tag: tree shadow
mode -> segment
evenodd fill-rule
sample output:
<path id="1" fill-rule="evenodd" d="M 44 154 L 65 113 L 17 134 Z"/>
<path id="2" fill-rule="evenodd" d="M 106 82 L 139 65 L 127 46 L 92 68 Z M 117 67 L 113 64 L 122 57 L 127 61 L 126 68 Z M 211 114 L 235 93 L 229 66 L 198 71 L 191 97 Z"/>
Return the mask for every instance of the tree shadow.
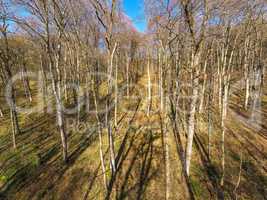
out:
<path id="1" fill-rule="evenodd" d="M 133 130 L 132 124 L 135 118 L 140 105 L 141 100 L 139 100 L 135 109 L 135 111 L 132 118 L 131 118 L 129 122 L 129 126 L 125 133 L 121 143 L 117 154 L 115 158 L 116 168 L 117 169 L 114 174 L 111 174 L 111 177 L 107 187 L 107 193 L 105 198 L 110 200 L 110 196 L 112 192 L 114 184 L 115 183 L 118 172 L 122 167 L 122 164 L 125 159 L 130 151 L 130 150 L 132 147 L 134 140 L 136 136 L 135 133 L 132 136 L 130 140 L 131 141 L 128 141 L 129 136 L 131 132 L 131 130 Z M 124 153 L 128 142 L 129 142 L 129 147 L 128 148 L 126 151 L 126 153 Z M 121 122 L 121 120 L 118 121 Z"/>
<path id="2" fill-rule="evenodd" d="M 215 192 L 216 190 L 216 195 L 218 200 L 222 200 L 225 198 L 224 195 L 223 188 L 219 185 L 220 176 L 217 170 L 213 164 L 211 162 L 208 154 L 206 150 L 197 133 L 195 133 L 194 142 L 196 146 L 196 148 L 199 154 L 203 165 L 209 180 L 213 188 Z M 229 192 L 229 193 L 232 197 L 233 199 L 233 195 L 232 192 Z"/>
<path id="3" fill-rule="evenodd" d="M 130 148 L 133 148 L 131 154 L 131 160 L 123 166 L 129 166 L 125 169 L 120 168 L 120 177 L 123 177 L 123 182 L 119 183 L 120 187 L 116 191 L 116 199 L 121 200 L 131 196 L 132 194 L 134 197 L 134 199 L 142 200 L 149 182 L 156 173 L 158 169 L 152 169 L 152 161 L 154 152 L 153 143 L 154 139 L 150 131 L 148 138 L 144 139 L 140 144 L 134 147 L 130 146 L 127 150 L 125 154 L 125 158 L 120 164 L 121 167 L 130 151 Z"/>
<path id="4" fill-rule="evenodd" d="M 29 137 L 24 136 L 24 140 L 20 140 L 20 145 L 17 153 L 12 154 L 3 162 L 2 166 L 7 170 L 11 167 L 15 169 L 15 173 L 8 177 L 8 180 L 0 189 L 2 195 L 7 196 L 13 196 L 16 192 L 27 189 L 32 186 L 34 191 L 34 192 L 29 193 L 30 198 L 34 196 L 38 190 L 43 190 L 45 195 L 46 190 L 50 190 L 64 174 L 67 169 L 73 165 L 75 161 L 87 148 L 96 138 L 94 131 L 89 134 L 89 130 L 87 130 L 83 133 L 77 134 L 69 134 L 69 157 L 68 162 L 66 165 L 62 162 L 61 153 L 61 144 L 59 134 L 55 134 L 55 126 L 47 126 L 47 123 L 39 123 L 40 126 L 35 126 L 28 131 L 22 134 Z M 34 186 L 34 184 L 39 185 L 43 185 L 38 188 Z M 34 130 L 37 136 L 32 137 Z M 49 188 L 45 188 L 45 185 L 49 185 Z M 44 132 L 50 133 L 46 135 Z M 11 152 L 14 149 L 10 149 Z"/>
<path id="5" fill-rule="evenodd" d="M 238 187 L 235 192 L 236 197 L 237 196 L 247 196 L 252 197 L 253 195 L 253 199 L 267 199 L 267 191 L 266 187 L 267 183 L 266 173 L 264 171 L 258 164 L 258 163 L 251 155 L 247 150 L 247 149 L 243 147 L 243 144 L 239 144 L 242 148 L 242 152 L 243 156 L 240 174 L 241 178 L 241 180 Z M 240 164 L 240 154 L 236 153 L 236 149 L 231 148 L 233 147 L 228 147 L 229 154 L 231 159 L 233 159 L 232 164 L 228 166 L 228 170 L 229 170 L 231 174 L 236 173 L 236 167 L 237 166 L 233 165 L 234 161 L 238 161 Z M 232 189 L 236 187 L 235 183 L 231 183 L 230 181 L 227 181 L 226 187 L 230 190 L 234 190 L 235 189 Z"/>

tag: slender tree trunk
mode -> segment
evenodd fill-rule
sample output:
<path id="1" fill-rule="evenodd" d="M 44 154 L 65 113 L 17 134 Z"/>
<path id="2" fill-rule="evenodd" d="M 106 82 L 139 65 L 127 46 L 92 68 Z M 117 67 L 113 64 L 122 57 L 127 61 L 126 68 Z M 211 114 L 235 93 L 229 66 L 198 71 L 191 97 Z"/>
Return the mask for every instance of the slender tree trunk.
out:
<path id="1" fill-rule="evenodd" d="M 197 71 L 193 71 L 192 74 L 193 92 L 191 100 L 190 110 L 188 124 L 188 133 L 186 151 L 186 172 L 189 177 L 190 171 L 190 164 L 192 153 L 192 148 L 194 135 L 195 129 L 195 115 L 197 103 L 198 95 L 199 74 L 199 72 L 197 68 L 199 64 L 199 55 L 194 55 L 193 58 L 192 63 L 193 61 L 192 69 Z"/>
<path id="2" fill-rule="evenodd" d="M 218 67 L 218 83 L 219 95 L 218 93 L 219 103 L 218 101 L 219 105 L 219 111 L 221 115 L 222 105 L 222 92 L 223 94 L 222 89 L 222 73 L 220 69 L 220 67 L 219 65 Z M 220 66 L 220 62 L 219 64 Z"/>
<path id="3" fill-rule="evenodd" d="M 126 61 L 127 59 L 126 70 L 126 77 L 127 91 L 127 99 L 129 99 L 129 69 L 130 63 L 130 59 L 127 55 Z"/>
<path id="4" fill-rule="evenodd" d="M 245 86 L 246 90 L 244 91 L 246 91 L 245 96 L 245 108 L 247 111 L 248 107 L 249 100 L 250 94 L 250 76 L 249 78 L 250 69 L 248 61 L 249 60 L 248 56 L 249 58 L 249 50 L 250 46 L 249 41 L 249 37 L 245 42 L 245 56 L 244 60 L 245 64 L 244 62 L 245 74 Z"/>
<path id="5" fill-rule="evenodd" d="M 114 107 L 115 105 L 114 112 L 114 124 L 116 130 L 117 127 L 117 118 L 118 102 L 118 59 L 116 59 L 115 66 L 115 98 Z"/>
<path id="6" fill-rule="evenodd" d="M 163 73 L 163 68 L 167 63 L 167 56 L 166 53 L 164 57 L 163 55 L 163 59 L 165 56 L 165 60 L 164 58 L 162 65 L 160 67 L 160 105 L 161 109 L 164 109 L 164 88 Z"/>
<path id="7" fill-rule="evenodd" d="M 211 82 L 212 77 L 210 77 L 209 86 L 209 92 L 208 107 L 208 156 L 210 160 L 211 158 L 211 142 L 212 126 L 212 97 L 213 99 L 212 94 L 212 80 Z"/>
<path id="8" fill-rule="evenodd" d="M 63 112 L 62 108 L 61 91 L 60 77 L 59 64 L 59 59 L 57 55 L 56 58 L 57 56 L 55 63 L 55 68 L 57 75 L 57 79 L 53 74 L 53 70 L 52 68 L 53 62 L 49 64 L 50 66 L 50 72 L 52 76 L 52 80 L 53 92 L 55 97 L 56 103 L 56 109 L 57 123 L 59 128 L 61 139 L 62 146 L 63 160 L 65 162 L 67 162 L 68 158 L 67 145 L 67 135 L 65 131 L 64 122 Z"/>
<path id="9" fill-rule="evenodd" d="M 248 110 L 248 106 L 250 94 L 250 82 L 248 73 L 250 72 L 246 72 L 246 76 L 245 79 L 246 83 L 246 87 L 245 102 L 245 109 Z"/>
<path id="10" fill-rule="evenodd" d="M 47 103 L 49 96 L 47 89 L 47 81 L 45 72 L 43 64 L 43 59 L 41 54 L 40 57 L 40 70 L 41 70 L 39 74 L 39 85 L 40 83 L 39 88 L 40 92 L 39 95 L 40 95 L 38 99 L 39 99 L 40 102 L 42 102 L 42 108 L 44 113 L 47 108 L 48 103 L 47 105 Z"/>
<path id="11" fill-rule="evenodd" d="M 92 83 L 92 87 L 95 107 L 95 115 L 98 123 L 98 127 L 99 145 L 99 151 L 101 166 L 103 177 L 103 181 L 105 190 L 107 191 L 108 186 L 107 181 L 106 174 L 105 159 L 104 161 L 103 147 L 102 130 L 102 126 L 99 114 L 98 107 L 98 99 L 96 91 L 96 88 L 99 86 L 95 87 L 95 84 Z M 93 80 L 92 81 L 93 83 Z"/>
<path id="12" fill-rule="evenodd" d="M 109 144 L 110 162 L 110 166 L 112 174 L 112 176 L 115 174 L 116 170 L 115 152 L 114 145 L 114 140 L 112 130 L 110 115 L 110 106 L 111 106 L 110 102 L 112 90 L 112 82 L 111 84 L 112 76 L 114 55 L 117 47 L 117 43 L 116 43 L 112 50 L 112 53 L 111 51 L 109 57 L 109 61 L 108 76 L 109 74 L 108 81 L 108 91 L 106 103 L 106 111 L 105 115 L 106 119 L 106 125 L 108 134 Z"/>
<path id="13" fill-rule="evenodd" d="M 77 120 L 79 125 L 80 121 L 80 117 L 81 118 L 80 114 L 81 106 L 80 90 L 80 59 L 79 55 L 80 57 L 79 52 L 80 48 L 77 48 L 76 51 L 76 56 L 77 72 L 77 106 L 76 104 L 77 108 Z"/>
<path id="14" fill-rule="evenodd" d="M 9 104 L 10 102 L 10 117 L 12 125 L 13 139 L 13 147 L 16 148 L 16 134 L 19 134 L 20 132 L 19 124 L 18 120 L 18 116 L 16 108 L 16 100 L 15 93 L 15 89 L 12 84 L 11 86 Z M 7 56 L 4 56 L 4 66 L 6 74 L 6 81 L 10 81 L 12 78 L 12 74 L 10 60 L 9 58 L 10 54 L 10 49 L 7 34 L 7 32 L 5 28 L 8 26 L 6 26 L 6 22 L 4 19 L 2 26 L 0 27 L 3 27 L 3 30 L 1 30 L 2 36 L 3 34 L 3 39 L 5 47 L 5 52 Z"/>
<path id="15" fill-rule="evenodd" d="M 63 158 L 64 162 L 67 162 L 68 160 L 68 155 L 67 148 L 68 150 L 67 143 L 67 136 L 64 125 L 63 117 L 63 113 L 61 103 L 58 98 L 58 100 L 56 100 L 57 108 L 57 116 L 58 124 L 60 131 L 61 140 L 62 146 Z"/>
<path id="16" fill-rule="evenodd" d="M 86 90 L 85 94 L 86 106 L 85 104 L 86 108 L 87 109 L 85 109 L 88 114 L 90 111 L 90 91 L 89 87 L 90 89 L 90 84 L 89 79 L 90 78 L 86 77 Z"/>
<path id="17" fill-rule="evenodd" d="M 12 134 L 13 148 L 17 149 L 15 148 L 17 147 L 16 144 L 16 136 L 18 132 L 18 130 L 16 126 L 16 124 L 15 113 L 13 109 L 10 109 L 11 120 L 12 126 Z"/>
<path id="18" fill-rule="evenodd" d="M 64 79 L 63 83 L 64 87 L 63 85 L 64 89 L 64 97 L 66 102 L 69 103 L 69 98 L 67 84 L 68 79 L 67 76 L 68 78 L 66 66 L 64 66 L 64 73 L 63 71 L 64 75 Z"/>
<path id="19" fill-rule="evenodd" d="M 203 69 L 204 76 L 203 85 L 202 83 L 202 88 L 200 96 L 200 100 L 199 111 L 201 114 L 203 111 L 205 96 L 206 85 L 207 77 L 206 69 L 207 67 L 207 61 L 206 59 L 204 66 L 204 71 Z"/>
<path id="20" fill-rule="evenodd" d="M 260 66 L 257 66 L 255 71 L 255 75 L 253 89 L 253 98 L 251 114 L 251 122 L 256 123 L 260 120 L 261 114 L 259 114 L 260 107 L 261 101 L 260 103 L 261 89 L 261 85 L 262 79 L 261 81 L 262 75 L 262 74 Z"/>
<path id="21" fill-rule="evenodd" d="M 4 115 L 2 109 L 0 107 L 0 117 L 3 117 Z"/>
<path id="22" fill-rule="evenodd" d="M 101 123 L 98 123 L 98 128 L 99 144 L 99 152 L 101 164 L 101 167 L 103 175 L 103 181 L 105 188 L 106 191 L 108 187 L 106 175 L 106 171 L 104 158 L 103 149 L 103 144 L 102 140 L 103 142 L 102 135 L 102 130 L 101 126 L 102 127 Z"/>
<path id="23" fill-rule="evenodd" d="M 225 168 L 225 130 L 226 132 L 225 122 L 227 113 L 228 97 L 228 93 L 229 83 L 225 82 L 227 83 L 224 83 L 224 92 L 223 97 L 222 110 L 222 114 L 221 125 L 222 129 L 221 146 L 222 155 L 221 162 L 222 169 L 221 186 L 225 185 L 224 184 Z"/>
<path id="24" fill-rule="evenodd" d="M 239 171 L 237 183 L 236 182 L 235 188 L 233 192 L 235 196 L 235 200 L 237 200 L 238 199 L 237 194 L 237 190 L 240 184 L 241 180 L 242 169 L 243 159 L 243 155 L 241 151 L 240 161 L 239 170 Z"/>
<path id="25" fill-rule="evenodd" d="M 220 183 L 222 187 L 224 185 L 225 169 L 225 135 L 226 129 L 225 124 L 227 113 L 228 105 L 228 101 L 230 84 L 230 80 L 233 66 L 232 65 L 233 56 L 234 52 L 233 50 L 231 51 L 230 56 L 227 63 L 227 56 L 229 48 L 229 47 L 228 43 L 227 46 L 224 52 L 224 58 L 222 64 L 222 73 L 223 87 L 222 102 L 221 121 L 221 127 L 222 131 L 221 140 L 221 149 L 222 155 L 221 162 L 222 172 L 221 181 Z M 235 44 L 236 40 L 235 40 L 234 45 L 235 47 Z"/>
<path id="26" fill-rule="evenodd" d="M 171 194 L 170 190 L 171 186 L 170 167 L 170 163 L 169 146 L 169 134 L 167 128 L 165 128 L 164 133 L 164 142 L 165 146 L 164 144 L 165 152 L 165 168 L 166 174 L 165 172 L 166 180 L 166 200 L 170 199 L 170 192 Z M 167 127 L 167 124 L 166 125 Z"/>
<path id="27" fill-rule="evenodd" d="M 148 84 L 147 93 L 148 91 L 147 98 L 148 104 L 147 111 L 147 115 L 150 116 L 151 104 L 151 99 L 152 101 L 151 96 L 151 81 L 150 66 L 150 59 L 148 56 L 147 65 L 147 72 L 148 80 Z"/>
<path id="28" fill-rule="evenodd" d="M 166 200 L 168 200 L 170 199 L 171 191 L 171 174 L 170 151 L 170 146 L 169 129 L 168 131 L 169 123 L 169 118 L 167 113 L 169 113 L 166 111 L 171 110 L 169 106 L 168 107 L 166 103 L 165 105 L 162 105 L 162 109 L 164 116 L 164 122 L 163 120 L 164 126 L 164 139 L 165 157 L 165 168 L 166 174 L 165 172 L 166 180 Z M 169 93 L 173 92 L 172 91 L 172 73 L 171 69 L 168 73 L 168 78 L 167 85 Z M 166 55 L 166 63 L 168 66 L 168 60 Z M 168 104 L 171 105 L 171 102 Z M 170 101 L 172 100 L 170 99 L 169 99 Z"/>
<path id="29" fill-rule="evenodd" d="M 159 50 L 158 60 L 159 66 L 159 86 L 158 90 L 159 89 L 160 105 L 161 110 L 165 109 L 164 108 L 164 103 L 163 98 L 164 94 L 163 87 L 163 68 L 166 61 L 165 58 L 165 56 L 160 53 L 164 52 L 164 48 L 162 46 Z"/>
<path id="30" fill-rule="evenodd" d="M 10 116 L 12 125 L 12 129 L 13 137 L 12 135 L 13 141 L 13 147 L 16 148 L 16 135 L 20 133 L 20 129 L 18 119 L 18 114 L 16 110 L 16 105 L 15 94 L 14 94 L 15 92 L 13 86 L 11 86 L 11 98 L 9 99 L 11 104 L 10 111 Z"/>

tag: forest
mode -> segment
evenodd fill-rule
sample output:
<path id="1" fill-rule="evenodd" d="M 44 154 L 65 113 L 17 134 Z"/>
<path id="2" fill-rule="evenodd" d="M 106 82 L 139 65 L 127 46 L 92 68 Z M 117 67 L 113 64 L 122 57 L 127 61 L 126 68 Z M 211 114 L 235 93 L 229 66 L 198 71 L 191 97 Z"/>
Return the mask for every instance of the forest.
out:
<path id="1" fill-rule="evenodd" d="M 0 0 L 0 200 L 77 200 L 151 200 L 267 200 L 267 86 L 266 82 L 267 48 L 267 0 Z M 144 31 L 140 31 L 124 6 L 126 2 L 137 5 L 145 12 L 138 20 L 143 20 L 146 26 Z"/>

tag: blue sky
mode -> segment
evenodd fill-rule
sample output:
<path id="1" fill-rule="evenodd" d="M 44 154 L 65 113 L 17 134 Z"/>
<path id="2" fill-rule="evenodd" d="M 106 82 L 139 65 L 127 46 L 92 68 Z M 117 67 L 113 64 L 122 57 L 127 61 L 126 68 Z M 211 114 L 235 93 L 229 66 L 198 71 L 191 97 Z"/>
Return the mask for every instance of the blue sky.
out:
<path id="1" fill-rule="evenodd" d="M 137 30 L 141 32 L 144 32 L 146 29 L 146 23 L 144 11 L 144 0 L 124 0 L 123 3 L 123 8 L 126 14 L 129 16 Z"/>
<path id="2" fill-rule="evenodd" d="M 128 15 L 136 29 L 141 32 L 145 32 L 146 30 L 147 24 L 145 19 L 144 6 L 144 0 L 123 0 L 123 9 L 126 14 L 127 15 Z M 25 16 L 29 15 L 22 9 L 18 9 L 17 12 L 19 12 L 21 16 Z M 11 25 L 12 27 L 12 22 Z"/>

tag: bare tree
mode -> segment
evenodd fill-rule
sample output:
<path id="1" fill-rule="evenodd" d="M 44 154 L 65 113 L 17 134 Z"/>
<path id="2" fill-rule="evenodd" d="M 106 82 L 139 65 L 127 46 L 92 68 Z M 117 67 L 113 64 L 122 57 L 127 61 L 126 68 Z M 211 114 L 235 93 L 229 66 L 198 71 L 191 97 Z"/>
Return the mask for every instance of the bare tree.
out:
<path id="1" fill-rule="evenodd" d="M 9 40 L 8 35 L 8 25 L 7 21 L 9 17 L 8 14 L 6 6 L 3 1 L 0 1 L 1 16 L 0 14 L 1 25 L 0 29 L 2 42 L 4 44 L 0 45 L 3 47 L 0 50 L 0 59 L 2 60 L 3 66 L 2 65 L 6 83 L 11 81 L 13 76 L 12 71 L 12 64 L 13 66 L 12 59 L 12 52 L 10 48 Z M 12 82 L 10 86 L 9 84 L 10 89 L 9 100 L 8 98 L 10 109 L 10 117 L 12 125 L 12 131 L 13 147 L 16 148 L 16 135 L 20 133 L 20 130 L 18 118 L 18 114 L 16 108 L 16 104 L 15 89 L 13 85 L 13 83 Z"/>

